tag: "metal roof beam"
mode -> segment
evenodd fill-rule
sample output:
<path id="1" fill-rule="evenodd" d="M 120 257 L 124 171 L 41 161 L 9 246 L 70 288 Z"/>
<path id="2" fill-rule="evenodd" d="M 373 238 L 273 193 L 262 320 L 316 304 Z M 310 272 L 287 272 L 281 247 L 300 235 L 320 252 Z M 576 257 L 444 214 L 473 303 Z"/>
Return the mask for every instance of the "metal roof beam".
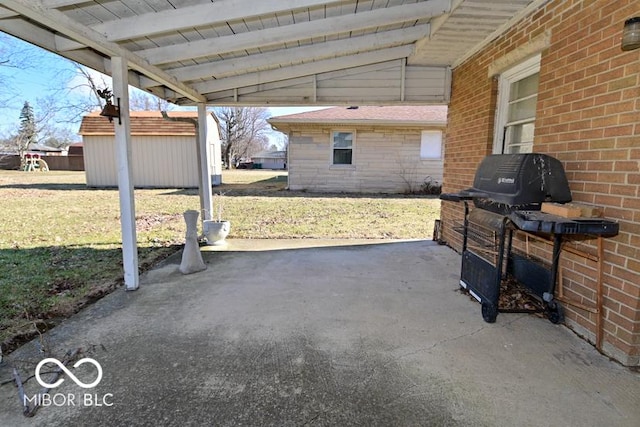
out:
<path id="1" fill-rule="evenodd" d="M 219 0 L 217 2 L 174 9 L 141 15 L 102 23 L 90 27 L 101 34 L 111 41 L 115 41 L 138 38 L 157 34 L 178 31 L 182 29 L 208 25 L 213 25 L 230 21 L 241 20 L 263 15 L 272 15 L 277 13 L 339 3 L 352 3 L 354 0 L 335 0 L 331 1 L 311 0 L 291 0 L 269 1 L 241 0 Z"/>
<path id="2" fill-rule="evenodd" d="M 284 80 L 305 76 L 345 69 L 371 64 L 384 62 L 407 57 L 413 52 L 413 45 L 406 45 L 373 52 L 358 54 L 346 57 L 336 58 L 302 64 L 289 67 L 266 71 L 253 73 L 206 82 L 193 85 L 196 89 L 202 93 L 207 93 L 216 92 L 269 82 Z"/>
<path id="3" fill-rule="evenodd" d="M 160 64 L 217 55 L 230 52 L 254 49 L 269 46 L 310 38 L 327 36 L 348 31 L 355 31 L 395 24 L 438 16 L 447 12 L 450 6 L 450 0 L 432 0 L 430 1 L 378 9 L 371 11 L 321 19 L 300 23 L 215 38 L 137 51 L 136 53 L 154 64 Z"/>
<path id="4" fill-rule="evenodd" d="M 75 5 L 77 4 L 88 3 L 91 1 L 89 0 L 43 0 L 42 3 L 45 7 L 50 8 L 58 8 Z"/>
<path id="5" fill-rule="evenodd" d="M 425 24 L 419 26 L 350 38 L 346 41 L 341 39 L 294 48 L 283 49 L 264 53 L 179 68 L 166 70 L 170 74 L 182 81 L 194 80 L 211 77 L 218 79 L 232 75 L 262 70 L 279 68 L 311 61 L 315 61 L 383 49 L 412 43 L 429 34 L 430 24 Z"/>

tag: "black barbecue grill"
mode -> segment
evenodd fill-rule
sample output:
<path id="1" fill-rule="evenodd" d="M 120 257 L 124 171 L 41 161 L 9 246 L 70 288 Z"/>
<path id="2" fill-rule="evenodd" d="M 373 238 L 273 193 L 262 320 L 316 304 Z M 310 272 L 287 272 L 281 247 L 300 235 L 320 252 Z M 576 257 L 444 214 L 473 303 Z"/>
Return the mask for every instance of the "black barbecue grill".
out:
<path id="1" fill-rule="evenodd" d="M 482 305 L 482 317 L 489 323 L 495 322 L 499 309 L 500 285 L 505 275 L 510 275 L 545 306 L 545 311 L 550 321 L 557 324 L 563 320 L 562 306 L 554 299 L 554 293 L 563 234 L 584 234 L 611 236 L 618 233 L 618 224 L 609 220 L 588 218 L 571 219 L 540 212 L 542 202 L 566 203 L 572 201 L 571 192 L 561 163 L 556 159 L 545 154 L 528 153 L 493 155 L 485 157 L 476 171 L 473 187 L 456 193 L 441 194 L 440 199 L 464 203 L 464 220 L 462 226 L 456 229 L 463 234 L 462 263 L 460 285 L 471 293 Z M 513 231 L 518 230 L 549 235 L 553 241 L 552 263 L 548 264 L 512 249 Z M 473 201 L 475 208 L 470 209 L 469 201 Z"/>

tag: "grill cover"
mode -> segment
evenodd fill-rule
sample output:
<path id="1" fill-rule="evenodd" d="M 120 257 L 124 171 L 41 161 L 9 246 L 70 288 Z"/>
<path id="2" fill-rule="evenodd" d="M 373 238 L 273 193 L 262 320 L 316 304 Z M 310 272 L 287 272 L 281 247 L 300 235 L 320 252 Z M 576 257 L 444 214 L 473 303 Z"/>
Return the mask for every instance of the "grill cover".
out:
<path id="1" fill-rule="evenodd" d="M 541 203 L 547 201 L 551 202 L 564 203 L 572 201 L 571 193 L 562 165 L 559 160 L 544 154 L 537 153 L 509 154 L 490 155 L 484 158 L 476 172 L 473 187 L 460 193 L 472 198 L 476 206 L 496 212 L 502 213 L 508 211 L 525 209 L 530 210 L 539 210 Z"/>

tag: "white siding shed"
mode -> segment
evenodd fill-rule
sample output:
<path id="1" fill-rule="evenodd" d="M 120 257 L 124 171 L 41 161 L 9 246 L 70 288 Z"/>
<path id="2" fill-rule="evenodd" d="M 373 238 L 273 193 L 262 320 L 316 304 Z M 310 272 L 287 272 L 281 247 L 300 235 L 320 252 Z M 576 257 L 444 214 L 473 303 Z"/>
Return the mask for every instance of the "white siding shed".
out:
<path id="1" fill-rule="evenodd" d="M 198 171 L 196 131 L 194 123 L 165 120 L 158 111 L 132 111 L 131 117 L 133 183 L 136 188 L 198 188 Z M 97 113 L 92 113 L 83 117 L 79 132 L 83 139 L 86 182 L 89 187 L 117 187 L 117 179 L 113 124 Z M 213 115 L 208 115 L 208 144 L 210 151 L 212 183 L 220 184 L 221 168 L 221 149 L 218 124 Z M 197 119 L 197 112 L 168 112 L 169 117 L 187 119 Z"/>

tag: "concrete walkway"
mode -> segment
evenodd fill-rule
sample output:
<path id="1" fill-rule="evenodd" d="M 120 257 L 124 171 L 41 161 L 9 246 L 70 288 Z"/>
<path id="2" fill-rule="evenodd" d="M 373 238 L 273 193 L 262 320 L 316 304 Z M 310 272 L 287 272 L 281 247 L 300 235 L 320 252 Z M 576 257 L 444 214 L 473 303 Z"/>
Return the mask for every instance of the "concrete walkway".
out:
<path id="1" fill-rule="evenodd" d="M 140 290 L 129 293 L 119 290 L 60 325 L 44 337 L 53 357 L 62 358 L 66 351 L 82 347 L 85 356 L 95 359 L 103 369 L 102 381 L 93 389 L 82 389 L 69 377 L 50 393 L 58 403 L 40 408 L 34 418 L 23 418 L 16 388 L 9 383 L 0 387 L 0 426 L 264 426 L 352 426 L 640 426 L 640 375 L 605 358 L 569 330 L 534 315 L 500 314 L 495 325 L 482 322 L 479 304 L 457 291 L 460 257 L 450 249 L 427 241 L 396 242 L 314 241 L 231 241 L 228 247 L 204 252 L 208 270 L 184 277 L 177 270 L 179 255 L 144 276 Z M 18 367 L 24 380 L 35 372 L 36 364 L 45 357 L 34 342 L 11 354 L 0 368 L 0 381 L 11 378 L 11 366 Z M 88 383 L 97 378 L 96 368 L 87 362 L 72 371 L 80 382 Z M 26 383 L 26 395 L 33 396 L 41 388 L 33 378 Z"/>

